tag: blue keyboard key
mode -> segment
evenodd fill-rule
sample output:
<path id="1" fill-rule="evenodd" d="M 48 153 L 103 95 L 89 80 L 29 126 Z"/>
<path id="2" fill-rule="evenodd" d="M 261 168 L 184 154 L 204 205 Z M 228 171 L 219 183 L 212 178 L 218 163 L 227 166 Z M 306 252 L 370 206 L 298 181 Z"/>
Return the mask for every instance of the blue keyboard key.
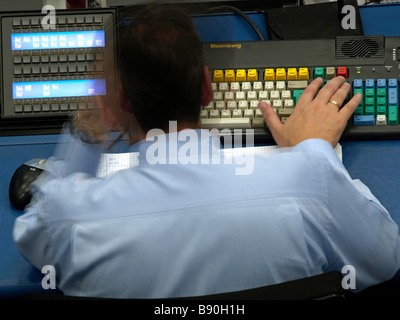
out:
<path id="1" fill-rule="evenodd" d="M 386 79 L 377 79 L 377 88 L 386 88 Z"/>
<path id="2" fill-rule="evenodd" d="M 354 79 L 353 84 L 353 88 L 356 89 L 363 89 L 363 80 L 361 79 Z"/>
<path id="3" fill-rule="evenodd" d="M 397 79 L 394 79 L 392 78 L 388 80 L 388 84 L 389 88 L 394 88 L 398 89 L 398 84 Z"/>
<path id="4" fill-rule="evenodd" d="M 355 115 L 354 118 L 354 125 L 375 125 L 375 116 L 373 115 Z"/>
<path id="5" fill-rule="evenodd" d="M 388 105 L 398 105 L 398 89 L 396 88 L 389 88 L 388 91 Z"/>
<path id="6" fill-rule="evenodd" d="M 365 82 L 365 86 L 366 90 L 368 88 L 370 88 L 374 89 L 375 87 L 375 83 L 374 79 L 366 79 Z"/>

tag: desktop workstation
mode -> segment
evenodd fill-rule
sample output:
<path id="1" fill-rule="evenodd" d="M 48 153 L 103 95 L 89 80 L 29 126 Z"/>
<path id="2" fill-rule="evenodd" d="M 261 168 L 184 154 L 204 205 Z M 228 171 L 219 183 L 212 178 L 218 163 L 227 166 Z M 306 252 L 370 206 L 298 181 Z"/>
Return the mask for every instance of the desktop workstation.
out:
<path id="1" fill-rule="evenodd" d="M 26 161 L 35 158 L 46 158 L 52 155 L 55 145 L 59 138 L 58 133 L 36 134 L 31 130 L 31 134 L 19 133 L 4 135 L 0 138 L 0 145 L 2 153 L 1 178 L 1 194 L 0 239 L 1 246 L 0 257 L 0 297 L 21 296 L 32 293 L 44 293 L 41 282 L 43 275 L 19 255 L 12 240 L 12 229 L 15 218 L 22 213 L 12 207 L 8 198 L 8 188 L 11 177 L 17 167 Z M 398 187 L 397 183 L 400 179 L 400 174 L 396 169 L 400 159 L 399 151 L 400 144 L 398 139 L 382 139 L 378 140 L 366 139 L 354 141 L 350 140 L 341 142 L 343 149 L 343 161 L 353 178 L 359 178 L 368 185 L 376 196 L 389 211 L 396 222 L 400 223 L 399 201 L 397 195 Z M 202 41 L 206 42 L 225 41 L 252 41 L 257 40 L 254 33 L 242 19 L 233 14 L 215 14 L 211 16 L 194 15 L 194 19 Z M 398 20 L 400 9 L 400 5 L 387 5 L 383 6 L 369 6 L 360 8 L 360 15 L 365 35 L 400 36 L 400 27 Z M 262 18 L 258 12 L 249 14 L 266 37 L 268 36 L 267 29 Z"/>

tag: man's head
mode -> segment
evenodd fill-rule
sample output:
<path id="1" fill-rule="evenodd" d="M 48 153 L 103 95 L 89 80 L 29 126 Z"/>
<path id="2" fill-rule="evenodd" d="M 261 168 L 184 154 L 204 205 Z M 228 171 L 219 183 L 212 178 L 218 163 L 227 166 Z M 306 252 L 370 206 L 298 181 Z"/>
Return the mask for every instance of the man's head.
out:
<path id="1" fill-rule="evenodd" d="M 157 127 L 167 132 L 169 121 L 178 121 L 178 123 L 186 123 L 196 126 L 199 121 L 200 108 L 202 101 L 203 63 L 202 48 L 191 19 L 183 10 L 175 7 L 158 5 L 151 5 L 145 7 L 132 18 L 129 26 L 125 26 L 121 32 L 119 54 L 119 71 L 125 97 L 141 129 L 145 132 Z"/>

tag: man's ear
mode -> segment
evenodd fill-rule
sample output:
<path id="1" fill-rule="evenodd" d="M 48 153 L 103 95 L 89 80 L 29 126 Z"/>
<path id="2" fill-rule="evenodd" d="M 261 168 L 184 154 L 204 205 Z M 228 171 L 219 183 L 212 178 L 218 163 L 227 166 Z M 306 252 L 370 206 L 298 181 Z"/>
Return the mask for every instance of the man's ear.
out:
<path id="1" fill-rule="evenodd" d="M 212 101 L 213 97 L 213 92 L 211 84 L 211 79 L 209 70 L 207 66 L 204 66 L 203 69 L 202 91 L 201 94 L 201 104 L 202 106 L 206 106 Z"/>

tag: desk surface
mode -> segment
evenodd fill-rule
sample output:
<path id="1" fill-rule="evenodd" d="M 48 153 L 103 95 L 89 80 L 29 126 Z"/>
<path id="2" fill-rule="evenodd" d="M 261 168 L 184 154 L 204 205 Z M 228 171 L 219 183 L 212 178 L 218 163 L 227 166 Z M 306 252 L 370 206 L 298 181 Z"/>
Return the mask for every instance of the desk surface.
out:
<path id="1" fill-rule="evenodd" d="M 0 173 L 0 297 L 20 296 L 32 293 L 52 293 L 41 288 L 42 274 L 19 255 L 12 239 L 12 230 L 15 219 L 21 212 L 11 207 L 8 196 L 8 189 L 10 180 L 17 167 L 28 160 L 35 158 L 46 158 L 52 155 L 58 139 L 58 135 L 43 135 L 39 136 L 1 137 L 0 144 Z M 398 194 L 399 190 L 400 172 L 398 165 L 400 161 L 400 141 L 394 140 L 392 141 L 376 141 L 342 142 L 343 152 L 343 161 L 351 176 L 364 182 L 389 211 L 396 222 L 400 225 L 400 198 Z M 226 15 L 218 17 L 213 16 L 211 21 L 209 17 L 195 17 L 195 24 L 203 41 L 233 41 L 258 40 L 253 38 L 253 32 L 248 29 L 248 25 L 233 15 Z M 386 5 L 384 6 L 368 6 L 360 8 L 361 17 L 365 34 L 382 34 L 388 36 L 400 36 L 400 5 Z M 265 27 L 261 18 L 255 13 L 252 17 L 265 35 L 266 33 Z M 231 31 L 227 33 L 219 27 L 221 23 Z"/>

